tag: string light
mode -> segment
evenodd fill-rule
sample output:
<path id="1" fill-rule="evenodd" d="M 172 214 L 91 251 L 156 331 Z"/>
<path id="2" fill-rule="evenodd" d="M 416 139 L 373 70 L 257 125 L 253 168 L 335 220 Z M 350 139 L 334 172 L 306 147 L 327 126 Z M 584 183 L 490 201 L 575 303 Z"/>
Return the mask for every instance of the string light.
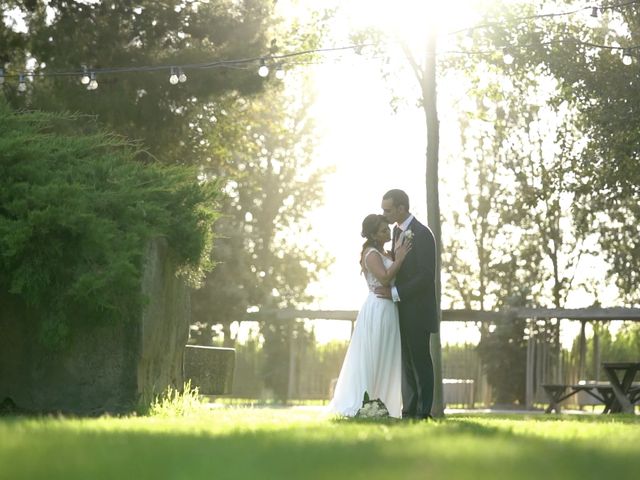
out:
<path id="1" fill-rule="evenodd" d="M 97 81 L 95 72 L 91 72 L 90 75 L 90 81 L 87 87 L 87 90 L 96 90 L 98 87 L 98 83 Z"/>
<path id="2" fill-rule="evenodd" d="M 170 67 L 170 75 L 169 80 L 172 85 L 186 82 L 187 76 L 184 72 L 184 68 L 199 69 L 224 68 L 241 68 L 246 69 L 252 63 L 259 61 L 258 75 L 264 78 L 269 75 L 270 70 L 264 57 L 231 60 L 223 60 L 199 64 L 184 65 L 179 67 Z M 90 71 L 83 67 L 81 82 L 89 90 L 98 89 L 97 74 L 109 74 L 153 72 L 167 69 L 167 66 L 112 68 L 95 69 Z M 626 66 L 633 63 L 632 50 L 640 49 L 640 45 L 636 46 L 626 47 L 601 45 L 572 39 L 560 39 L 549 41 L 516 46 L 520 50 L 530 47 L 557 44 L 570 43 L 587 46 L 593 48 L 623 51 L 623 61 Z M 314 53 L 332 52 L 348 50 L 355 51 L 364 45 L 350 45 L 350 46 L 300 51 L 271 57 L 270 58 L 280 60 L 275 67 L 275 77 L 280 80 L 285 79 L 285 64 L 282 60 Z M 27 72 L 33 77 L 78 76 L 77 71 L 37 72 Z M 495 55 L 495 50 L 472 51 L 466 50 L 460 51 L 448 50 L 437 53 L 440 55 L 452 54 L 469 55 Z M 0 69 L 0 84 L 8 78 L 19 77 L 19 91 L 26 91 L 26 85 L 24 81 L 25 74 L 8 74 Z M 504 64 L 510 65 L 516 60 L 512 52 L 515 47 L 502 47 Z M 298 62 L 287 62 L 286 65 L 305 64 Z M 376 44 L 367 44 L 363 46 L 378 45 Z"/>
<path id="3" fill-rule="evenodd" d="M 175 66 L 171 68 L 171 73 L 169 78 L 169 82 L 173 85 L 175 85 L 179 83 L 179 78 L 176 72 Z"/>
<path id="4" fill-rule="evenodd" d="M 83 74 L 81 78 L 81 84 L 86 85 L 88 85 L 90 82 L 90 78 L 86 67 L 84 65 L 83 68 Z"/>
<path id="5" fill-rule="evenodd" d="M 205 70 L 219 68 L 247 69 L 259 62 L 268 71 L 268 67 L 266 63 L 265 57 L 253 57 L 228 60 L 218 60 L 195 64 L 189 64 L 178 66 L 149 66 L 127 67 L 108 67 L 89 70 L 84 65 L 79 73 L 77 70 L 69 71 L 37 71 L 25 72 L 29 75 L 40 78 L 74 76 L 82 75 L 81 82 L 88 85 L 91 81 L 92 76 L 100 74 L 149 73 L 153 72 L 170 70 L 172 77 L 175 73 L 178 82 L 187 80 L 186 69 L 190 69 Z M 348 46 L 328 48 L 303 50 L 277 56 L 271 55 L 269 58 L 281 60 L 296 57 L 313 54 L 329 52 L 336 52 L 348 50 L 355 50 L 363 45 L 348 45 Z M 20 77 L 18 74 L 5 73 L 4 78 Z M 370 43 L 363 46 L 377 45 Z M 266 72 L 263 68 L 262 73 Z"/>
<path id="6" fill-rule="evenodd" d="M 263 78 L 267 77 L 269 74 L 269 69 L 263 57 L 260 62 L 260 66 L 258 70 L 258 75 Z"/>
<path id="7" fill-rule="evenodd" d="M 511 22 L 515 22 L 545 18 L 551 18 L 571 15 L 591 9 L 591 16 L 594 16 L 594 9 L 596 16 L 598 14 L 597 10 L 603 12 L 606 10 L 612 10 L 629 6 L 640 4 L 640 0 L 633 0 L 616 4 L 587 7 L 583 7 L 568 11 L 561 12 L 537 14 L 514 18 L 510 19 Z M 490 22 L 488 23 L 480 24 L 470 27 L 445 33 L 448 35 L 455 35 L 461 33 L 469 32 L 480 29 L 503 26 L 500 22 Z"/>
<path id="8" fill-rule="evenodd" d="M 17 90 L 22 93 L 26 91 L 27 87 L 24 74 L 20 74 L 19 77 L 19 81 L 18 85 Z"/>
<path id="9" fill-rule="evenodd" d="M 183 65 L 170 67 L 171 74 L 169 80 L 171 84 L 183 83 L 188 79 L 183 69 L 202 69 L 225 68 L 247 69 L 259 61 L 258 75 L 263 78 L 267 77 L 270 72 L 266 57 L 256 57 L 230 60 L 220 60 L 203 63 Z M 95 90 L 98 86 L 96 74 L 114 74 L 165 71 L 169 66 L 113 67 L 89 70 L 83 65 L 81 73 L 81 83 L 87 86 L 87 90 Z M 321 49 L 312 49 L 279 55 L 269 55 L 267 59 L 279 62 L 275 64 L 275 77 L 280 80 L 285 78 L 284 60 L 305 55 L 348 50 L 359 51 L 364 47 L 380 45 L 376 43 L 363 44 Z M 622 8 L 627 6 L 640 4 L 640 0 L 634 0 L 621 3 L 584 7 L 571 11 L 534 15 L 510 19 L 510 21 L 521 21 L 530 19 L 555 17 L 573 14 L 587 10 L 591 10 L 591 17 L 597 17 L 600 12 Z M 625 48 L 594 44 L 570 39 L 564 39 L 540 43 L 532 46 L 555 44 L 570 42 L 595 48 L 623 51 L 622 61 L 626 65 L 630 65 L 634 60 L 631 51 L 640 48 L 640 45 Z M 24 79 L 25 73 L 15 74 L 9 74 L 0 68 L 0 84 L 4 83 L 6 78 L 19 77 L 18 88 L 20 92 L 26 91 L 27 87 Z M 77 71 L 31 72 L 26 73 L 35 77 L 72 76 L 80 75 Z M 453 51 L 439 52 L 438 55 L 446 54 L 489 55 L 495 54 L 495 51 Z M 475 25 L 470 28 L 447 33 L 452 34 L 503 25 L 499 22 Z M 503 60 L 505 64 L 510 65 L 515 61 L 514 55 L 504 49 L 503 54 Z M 287 62 L 286 64 L 301 64 L 301 62 Z M 523 49 L 528 45 L 520 45 L 516 48 Z"/>
<path id="10" fill-rule="evenodd" d="M 568 44 L 579 45 L 597 49 L 601 49 L 613 51 L 623 51 L 623 58 L 628 57 L 627 61 L 632 61 L 633 57 L 632 52 L 633 50 L 640 49 L 640 45 L 636 45 L 629 47 L 614 46 L 597 44 L 589 42 L 577 40 L 573 38 L 566 38 L 564 39 L 552 40 L 544 42 L 539 42 L 521 45 L 516 46 L 519 49 L 525 49 L 529 47 L 538 47 L 543 46 Z M 476 55 L 483 55 L 490 56 L 495 54 L 495 50 L 477 50 L 473 51 L 469 50 L 460 51 L 452 50 L 441 52 L 439 52 L 440 55 L 445 54 Z M 504 52 L 505 47 L 502 47 Z"/>

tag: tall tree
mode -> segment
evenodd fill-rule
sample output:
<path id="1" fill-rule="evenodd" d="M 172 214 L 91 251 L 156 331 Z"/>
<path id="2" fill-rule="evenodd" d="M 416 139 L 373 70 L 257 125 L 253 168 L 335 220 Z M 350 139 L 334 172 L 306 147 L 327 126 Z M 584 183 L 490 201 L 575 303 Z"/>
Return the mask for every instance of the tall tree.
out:
<path id="1" fill-rule="evenodd" d="M 427 137 L 425 186 L 427 194 L 427 208 L 428 224 L 434 234 L 437 249 L 436 270 L 436 296 L 440 304 L 441 292 L 441 255 L 442 249 L 439 186 L 440 177 L 438 172 L 439 158 L 439 124 L 437 110 L 436 63 L 437 32 L 433 22 L 427 36 L 425 56 L 422 62 L 417 60 L 415 55 L 407 45 L 403 44 L 405 55 L 419 84 L 420 90 L 419 102 L 422 108 L 425 118 Z M 431 352 L 433 359 L 435 377 L 434 402 L 432 409 L 434 416 L 444 416 L 444 404 L 442 386 L 442 358 L 440 334 L 431 334 Z"/>
<path id="2" fill-rule="evenodd" d="M 470 100 L 467 112 L 461 114 L 461 136 L 465 209 L 454 217 L 454 229 L 447 238 L 446 266 L 450 297 L 461 299 L 467 308 L 493 309 L 531 304 L 563 307 L 569 293 L 575 289 L 575 276 L 586 250 L 584 246 L 585 237 L 570 206 L 574 197 L 573 186 L 579 178 L 574 172 L 581 148 L 573 111 L 564 104 L 552 102 L 555 89 L 541 71 L 513 77 L 505 65 L 463 58 L 453 62 L 448 68 L 450 74 L 465 73 Z M 484 325 L 481 331 L 481 353 L 489 371 L 489 381 L 495 388 L 498 401 L 524 400 L 524 386 L 518 375 L 507 377 L 499 365 L 505 362 L 521 365 L 519 371 L 524 372 L 525 325 L 511 322 L 489 331 Z M 559 322 L 533 325 L 534 334 L 546 344 L 553 345 L 553 365 L 559 365 L 560 353 Z M 467 229 L 473 242 L 473 253 L 462 241 L 461 229 Z M 453 191 L 460 191 L 457 183 Z"/>
<path id="3" fill-rule="evenodd" d="M 572 186 L 576 194 L 574 205 L 580 206 L 579 225 L 584 234 L 598 232 L 600 246 L 609 263 L 609 274 L 620 290 L 621 298 L 631 304 L 637 303 L 640 265 L 640 245 L 636 234 L 640 213 L 636 199 L 640 193 L 638 134 L 640 127 L 637 113 L 640 103 L 636 86 L 640 81 L 640 71 L 634 48 L 640 39 L 640 6 L 632 2 L 604 2 L 597 11 L 598 18 L 589 17 L 587 12 L 563 16 L 561 22 L 547 16 L 532 16 L 550 8 L 557 10 L 573 5 L 573 1 L 499 5 L 488 13 L 493 21 L 483 33 L 479 46 L 496 49 L 508 48 L 513 59 L 512 74 L 522 76 L 531 71 L 545 71 L 558 82 L 558 98 L 580 112 L 576 124 L 587 145 L 574 169 L 580 182 Z M 626 55 L 630 65 L 622 63 Z"/>
<path id="4" fill-rule="evenodd" d="M 322 200 L 324 170 L 316 170 L 311 165 L 315 140 L 312 120 L 306 115 L 310 99 L 303 102 L 288 94 L 281 87 L 273 86 L 264 97 L 242 100 L 225 117 L 216 133 L 219 138 L 238 138 L 227 146 L 229 153 L 224 162 L 203 167 L 203 174 L 212 178 L 225 177 L 223 210 L 227 214 L 216 223 L 217 247 L 215 257 L 219 267 L 209 276 L 203 289 L 195 294 L 194 314 L 205 330 L 214 325 L 223 325 L 225 345 L 232 345 L 229 327 L 232 322 L 244 320 L 247 308 L 277 308 L 292 307 L 309 301 L 304 291 L 326 264 L 326 255 L 315 246 L 302 243 L 304 233 L 311 230 L 305 216 Z M 243 133 L 226 133 L 227 129 Z M 208 333 L 205 343 L 211 341 Z"/>

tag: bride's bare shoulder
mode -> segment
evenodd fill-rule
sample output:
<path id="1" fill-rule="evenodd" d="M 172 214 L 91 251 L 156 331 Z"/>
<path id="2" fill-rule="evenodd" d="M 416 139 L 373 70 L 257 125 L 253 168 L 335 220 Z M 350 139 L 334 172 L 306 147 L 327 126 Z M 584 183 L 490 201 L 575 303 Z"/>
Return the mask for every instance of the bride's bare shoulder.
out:
<path id="1" fill-rule="evenodd" d="M 377 252 L 375 253 L 379 254 L 375 256 L 382 256 L 380 257 L 386 256 L 386 253 L 377 249 L 373 247 L 371 247 L 366 249 L 366 250 L 362 252 L 362 261 L 364 262 L 367 257 L 373 252 Z"/>

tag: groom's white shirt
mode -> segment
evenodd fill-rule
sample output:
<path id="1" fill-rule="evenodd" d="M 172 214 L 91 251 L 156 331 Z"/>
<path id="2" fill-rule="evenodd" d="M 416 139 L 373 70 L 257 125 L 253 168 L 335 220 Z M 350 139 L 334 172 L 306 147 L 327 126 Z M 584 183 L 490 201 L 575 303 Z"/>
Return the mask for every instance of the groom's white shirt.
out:
<path id="1" fill-rule="evenodd" d="M 407 217 L 403 223 L 398 225 L 401 231 L 401 233 L 399 237 L 399 240 L 404 238 L 404 234 L 413 219 L 413 215 L 409 215 L 409 217 Z M 391 288 L 392 298 L 394 302 L 399 302 L 400 300 L 399 293 L 398 295 L 397 288 L 394 286 Z"/>

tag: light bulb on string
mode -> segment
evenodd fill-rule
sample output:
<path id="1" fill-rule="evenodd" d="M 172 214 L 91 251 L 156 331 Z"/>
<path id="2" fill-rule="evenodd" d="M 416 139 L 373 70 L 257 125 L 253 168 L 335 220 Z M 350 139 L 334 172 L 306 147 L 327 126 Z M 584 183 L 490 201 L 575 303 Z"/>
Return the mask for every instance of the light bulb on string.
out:
<path id="1" fill-rule="evenodd" d="M 278 80 L 282 80 L 286 75 L 286 71 L 281 61 L 285 57 L 291 57 L 309 53 L 309 51 L 291 53 L 283 56 L 275 56 L 271 52 L 262 57 L 220 61 L 211 63 L 187 65 L 187 68 L 198 69 L 232 63 L 243 68 L 255 68 L 255 64 L 260 63 L 256 73 L 263 78 L 268 77 L 273 69 L 273 74 Z M 576 44 L 588 46 L 594 49 L 608 51 L 613 56 L 621 55 L 621 61 L 625 66 L 633 65 L 636 61 L 636 50 L 640 50 L 640 45 L 630 45 L 624 48 L 618 42 L 603 41 L 604 44 L 597 44 L 576 40 Z M 114 68 L 104 67 L 100 69 L 101 73 L 110 72 L 110 75 L 138 71 L 165 71 L 169 67 L 171 72 L 169 80 L 172 85 L 187 81 L 187 76 L 180 67 L 152 66 L 138 66 L 126 68 Z M 43 71 L 36 74 L 39 78 L 54 75 L 67 75 L 76 78 L 90 90 L 95 90 L 98 86 L 95 72 L 85 65 L 81 65 L 81 70 L 62 71 L 49 73 L 44 70 L 45 63 L 39 65 Z M 491 53 L 494 60 L 499 62 L 501 57 L 505 65 L 512 65 L 526 50 L 527 45 L 508 45 L 503 47 L 499 47 L 483 53 Z M 594 24 L 603 24 L 607 19 L 607 15 L 603 15 L 604 10 L 610 7 L 587 7 L 579 10 L 591 14 L 588 18 L 594 18 Z M 28 71 L 19 75 L 21 79 L 18 86 L 20 93 L 29 90 L 25 82 L 27 75 L 32 82 L 35 73 Z M 3 67 L 0 71 L 0 84 L 6 83 L 7 77 L 12 78 L 14 74 L 8 75 Z M 461 52 L 446 52 L 471 55 L 477 52 L 463 51 Z M 331 49 L 336 50 L 355 47 L 351 46 Z M 600 21 L 594 17 L 598 16 L 602 17 Z M 31 68 L 31 58 L 27 67 Z M 589 19 L 585 19 L 586 23 L 591 23 Z M 550 43 L 557 43 L 553 39 Z"/>
<path id="2" fill-rule="evenodd" d="M 263 78 L 267 77 L 269 74 L 269 69 L 264 59 L 261 59 L 260 66 L 258 70 L 258 75 Z"/>
<path id="3" fill-rule="evenodd" d="M 90 81 L 87 87 L 87 90 L 96 90 L 98 87 L 98 83 L 96 78 L 96 74 L 93 72 L 91 72 L 90 75 Z"/>
<path id="4" fill-rule="evenodd" d="M 19 77 L 19 81 L 18 86 L 17 88 L 18 92 L 25 92 L 27 88 L 26 81 L 25 83 L 25 78 L 24 74 L 20 74 Z"/>
<path id="5" fill-rule="evenodd" d="M 596 18 L 598 17 L 598 7 L 593 5 L 591 13 L 591 17 Z"/>
<path id="6" fill-rule="evenodd" d="M 179 78 L 174 67 L 172 67 L 171 70 L 171 74 L 169 78 L 169 82 L 173 85 L 177 85 L 175 84 L 179 83 Z"/>
<path id="7" fill-rule="evenodd" d="M 86 67 L 83 67 L 83 74 L 81 78 L 81 84 L 86 85 L 88 85 L 90 81 L 90 78 Z"/>

